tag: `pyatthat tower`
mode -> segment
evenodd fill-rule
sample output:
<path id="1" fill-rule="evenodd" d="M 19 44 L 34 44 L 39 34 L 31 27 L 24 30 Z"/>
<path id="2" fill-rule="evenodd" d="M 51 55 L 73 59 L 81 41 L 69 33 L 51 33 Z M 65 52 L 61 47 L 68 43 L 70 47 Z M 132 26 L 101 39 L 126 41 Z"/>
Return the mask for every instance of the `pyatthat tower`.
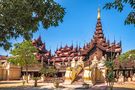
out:
<path id="1" fill-rule="evenodd" d="M 81 55 L 85 57 L 85 60 L 92 60 L 95 55 L 99 60 L 100 60 L 102 56 L 107 56 L 105 57 L 109 58 L 113 56 L 113 58 L 114 58 L 121 53 L 122 50 L 121 45 L 121 41 L 118 43 L 117 44 L 114 39 L 114 42 L 110 44 L 110 41 L 105 38 L 102 28 L 101 17 L 100 13 L 100 9 L 98 8 L 97 22 L 96 27 L 96 31 L 94 32 L 93 39 L 91 39 L 91 42 L 85 45 L 84 46 L 81 51 Z"/>

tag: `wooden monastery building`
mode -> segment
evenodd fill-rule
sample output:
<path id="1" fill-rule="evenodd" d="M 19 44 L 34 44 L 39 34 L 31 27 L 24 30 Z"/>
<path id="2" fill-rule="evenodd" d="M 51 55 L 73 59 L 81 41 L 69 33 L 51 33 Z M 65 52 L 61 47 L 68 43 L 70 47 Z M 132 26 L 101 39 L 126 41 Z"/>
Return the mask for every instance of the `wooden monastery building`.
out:
<path id="1" fill-rule="evenodd" d="M 33 40 L 32 43 L 38 50 L 38 53 L 36 53 L 36 57 L 38 61 L 38 62 L 42 63 L 38 66 L 38 65 L 33 67 L 33 66 L 30 67 L 28 71 L 30 74 L 39 73 L 39 70 L 42 69 L 38 67 L 40 67 L 48 65 L 52 65 L 56 67 L 58 70 L 59 76 L 63 76 L 66 70 L 66 67 L 71 65 L 70 64 L 70 63 L 73 59 L 77 61 L 81 57 L 83 57 L 83 61 L 87 63 L 88 65 L 93 59 L 95 55 L 99 61 L 100 60 L 102 56 L 106 56 L 106 58 L 110 58 L 113 55 L 115 59 L 118 56 L 116 55 L 120 55 L 122 51 L 121 45 L 121 41 L 117 43 L 116 43 L 115 39 L 114 42 L 110 43 L 110 41 L 105 38 L 102 28 L 102 26 L 100 14 L 100 9 L 98 9 L 98 13 L 96 27 L 93 37 L 89 43 L 85 43 L 83 47 L 77 46 L 79 45 L 75 46 L 73 44 L 70 46 L 67 45 L 63 46 L 62 46 L 56 50 L 54 55 L 52 55 L 51 50 L 47 50 L 46 47 L 45 43 L 43 43 L 40 36 L 36 39 Z M 24 74 L 26 73 L 26 69 L 24 68 L 22 68 L 22 74 Z M 0 60 L 2 64 L 3 57 L 0 56 Z"/>
<path id="2" fill-rule="evenodd" d="M 51 50 L 48 51 L 45 46 L 45 43 L 42 43 L 41 37 L 32 41 L 33 45 L 36 46 L 39 51 L 36 56 L 39 62 L 47 64 L 55 65 L 58 70 L 59 68 L 59 72 L 65 72 L 65 67 L 71 64 L 70 63 L 74 58 L 76 61 L 81 57 L 83 57 L 86 63 L 92 61 L 95 55 L 99 61 L 100 60 L 102 56 L 106 56 L 106 58 L 110 58 L 113 54 L 114 59 L 115 58 L 122 52 L 121 43 L 121 41 L 117 43 L 116 43 L 115 39 L 114 42 L 110 43 L 110 40 L 106 40 L 106 39 L 103 32 L 102 27 L 101 19 L 100 14 L 100 9 L 98 9 L 98 14 L 97 18 L 96 29 L 94 33 L 93 37 L 89 43 L 84 44 L 84 46 L 83 47 L 77 46 L 73 46 L 73 43 L 71 46 L 65 45 L 63 48 L 62 46 L 56 50 L 54 55 L 51 54 Z"/>

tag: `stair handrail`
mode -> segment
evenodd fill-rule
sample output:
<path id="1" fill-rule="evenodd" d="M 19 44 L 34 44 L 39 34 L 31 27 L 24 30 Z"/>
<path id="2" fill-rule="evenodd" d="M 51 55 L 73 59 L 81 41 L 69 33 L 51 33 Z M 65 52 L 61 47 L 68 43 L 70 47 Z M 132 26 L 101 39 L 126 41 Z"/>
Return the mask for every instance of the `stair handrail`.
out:
<path id="1" fill-rule="evenodd" d="M 80 72 L 82 71 L 83 67 L 80 65 L 79 65 L 74 68 L 72 68 L 72 77 L 71 78 L 73 83 L 74 81 Z"/>

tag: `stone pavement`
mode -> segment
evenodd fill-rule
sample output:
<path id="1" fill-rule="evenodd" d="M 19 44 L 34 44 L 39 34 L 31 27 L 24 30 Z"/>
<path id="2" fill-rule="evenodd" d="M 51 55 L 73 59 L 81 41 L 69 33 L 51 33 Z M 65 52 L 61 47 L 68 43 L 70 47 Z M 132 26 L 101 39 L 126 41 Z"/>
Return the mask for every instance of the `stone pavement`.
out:
<path id="1" fill-rule="evenodd" d="M 16 81 L 0 81 L 0 90 L 107 90 L 107 85 L 105 84 L 104 83 L 95 85 L 87 89 L 84 89 L 82 85 L 65 85 L 61 83 L 60 86 L 60 88 L 57 88 L 57 89 L 53 87 L 53 83 L 46 83 L 38 82 L 38 87 L 33 87 L 33 83 L 34 85 L 33 81 L 30 81 L 29 84 L 28 84 L 24 86 L 22 85 L 22 81 L 20 80 Z M 114 89 L 112 90 L 135 90 L 135 82 L 126 82 L 122 84 L 116 83 L 114 85 Z"/>
<path id="2" fill-rule="evenodd" d="M 98 84 L 94 86 L 91 86 L 91 87 L 87 89 L 83 88 L 83 85 L 65 85 L 61 83 L 60 84 L 60 88 L 54 88 L 53 83 L 38 83 L 38 87 L 33 87 L 33 82 L 31 81 L 30 80 L 29 85 L 25 86 L 22 86 L 21 80 L 20 82 L 18 81 L 0 81 L 0 90 L 106 90 L 107 86 L 104 84 Z"/>

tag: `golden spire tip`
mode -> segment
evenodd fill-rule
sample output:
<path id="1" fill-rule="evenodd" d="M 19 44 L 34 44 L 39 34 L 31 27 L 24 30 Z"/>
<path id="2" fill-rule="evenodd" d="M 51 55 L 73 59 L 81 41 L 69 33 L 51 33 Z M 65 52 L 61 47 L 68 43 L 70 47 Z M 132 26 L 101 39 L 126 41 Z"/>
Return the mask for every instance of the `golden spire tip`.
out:
<path id="1" fill-rule="evenodd" d="M 100 8 L 98 8 L 98 14 L 97 19 L 100 19 Z"/>

